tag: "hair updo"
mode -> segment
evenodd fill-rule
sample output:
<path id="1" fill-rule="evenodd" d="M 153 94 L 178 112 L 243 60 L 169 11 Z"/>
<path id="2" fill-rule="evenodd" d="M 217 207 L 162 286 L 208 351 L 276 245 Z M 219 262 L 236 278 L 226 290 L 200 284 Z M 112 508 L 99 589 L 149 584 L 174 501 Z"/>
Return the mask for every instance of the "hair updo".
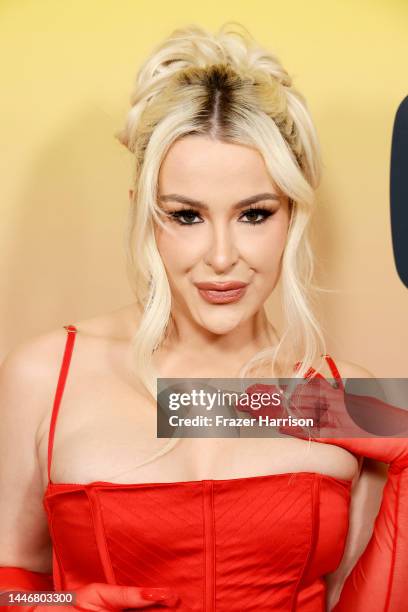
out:
<path id="1" fill-rule="evenodd" d="M 117 133 L 118 140 L 134 154 L 142 157 L 151 135 L 156 126 L 167 117 L 178 114 L 181 104 L 186 104 L 185 115 L 194 125 L 194 133 L 207 134 L 224 140 L 237 138 L 234 121 L 242 117 L 243 112 L 269 116 L 276 125 L 287 146 L 288 151 L 298 163 L 311 186 L 316 189 L 320 178 L 320 159 L 318 141 L 304 98 L 292 85 L 292 80 L 275 55 L 261 48 L 243 27 L 229 22 L 221 28 L 217 34 L 212 34 L 197 26 L 192 26 L 175 30 L 147 59 L 138 72 L 130 99 L 131 105 L 125 127 Z"/>
<path id="2" fill-rule="evenodd" d="M 271 363 L 271 376 L 292 376 L 294 362 L 303 362 L 296 375 L 302 377 L 312 363 L 319 363 L 326 351 L 323 335 L 312 308 L 313 256 L 308 235 L 309 221 L 315 205 L 315 192 L 320 180 L 321 164 L 319 143 L 304 97 L 293 87 L 292 80 L 275 55 L 259 46 L 241 25 L 227 22 L 215 35 L 196 25 L 178 29 L 153 51 L 138 70 L 130 100 L 131 106 L 124 128 L 116 134 L 117 138 L 134 156 L 133 193 L 126 230 L 126 251 L 128 276 L 143 314 L 133 342 L 136 374 L 155 399 L 156 378 L 152 364 L 152 354 L 168 333 L 171 320 L 171 293 L 165 270 L 154 238 L 154 222 L 161 224 L 157 199 L 158 176 L 161 163 L 170 147 L 177 139 L 190 134 L 206 135 L 219 140 L 253 146 L 260 152 L 273 180 L 291 202 L 291 215 L 287 241 L 282 259 L 281 277 L 284 326 L 278 344 L 255 355 L 240 373 L 244 377 L 259 364 Z"/>

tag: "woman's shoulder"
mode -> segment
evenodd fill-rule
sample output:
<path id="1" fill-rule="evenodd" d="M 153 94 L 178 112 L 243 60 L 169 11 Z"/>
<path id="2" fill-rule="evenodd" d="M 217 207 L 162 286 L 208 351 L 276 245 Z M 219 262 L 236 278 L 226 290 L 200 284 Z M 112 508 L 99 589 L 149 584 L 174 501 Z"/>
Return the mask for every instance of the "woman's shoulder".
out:
<path id="1" fill-rule="evenodd" d="M 26 338 L 15 345 L 8 351 L 2 361 L 0 366 L 1 378 L 16 386 L 25 384 L 34 385 L 33 392 L 37 386 L 42 386 L 49 373 L 50 368 L 55 361 L 55 357 L 58 353 L 66 335 L 65 329 L 61 328 L 51 330 Z"/>
<path id="2" fill-rule="evenodd" d="M 55 382 L 58 372 L 61 349 L 64 343 L 65 329 L 56 329 L 27 338 L 14 346 L 4 357 L 0 366 L 0 418 L 7 431 L 14 432 L 13 428 L 17 422 L 22 439 L 36 440 L 39 427 L 55 390 Z"/>
<path id="3" fill-rule="evenodd" d="M 365 367 L 356 363 L 342 360 L 338 359 L 332 355 L 328 355 L 334 362 L 342 378 L 375 378 L 374 374 Z M 328 363 L 327 367 L 330 372 L 330 367 Z"/>
<path id="4" fill-rule="evenodd" d="M 67 331 L 63 325 L 75 325 L 81 338 L 81 354 L 90 356 L 87 349 L 91 350 L 96 339 L 102 340 L 106 342 L 129 339 L 137 326 L 138 316 L 137 309 L 133 304 L 107 313 L 76 321 L 70 320 L 59 326 L 25 339 L 16 344 L 12 349 L 7 352 L 0 365 L 0 389 L 2 393 L 12 394 L 18 402 L 18 393 L 23 393 L 25 389 L 29 389 L 32 396 L 41 405 L 41 398 L 49 397 L 50 392 L 54 391 L 61 364 L 67 337 Z"/>
<path id="5" fill-rule="evenodd" d="M 24 339 L 15 345 L 5 356 L 2 361 L 2 367 L 18 366 L 28 375 L 38 375 L 48 364 L 53 363 L 55 355 L 59 353 L 66 338 L 67 332 L 64 326 L 73 325 L 82 336 L 87 337 L 110 339 L 123 339 L 131 334 L 136 329 L 139 315 L 135 305 L 129 305 L 116 310 L 79 320 L 67 320 L 61 325 Z"/>

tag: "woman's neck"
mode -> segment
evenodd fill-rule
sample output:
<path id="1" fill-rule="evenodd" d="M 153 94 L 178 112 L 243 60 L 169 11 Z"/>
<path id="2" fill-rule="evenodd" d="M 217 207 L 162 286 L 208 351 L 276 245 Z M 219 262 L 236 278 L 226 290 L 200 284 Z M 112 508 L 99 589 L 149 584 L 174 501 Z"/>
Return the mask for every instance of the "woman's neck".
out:
<path id="1" fill-rule="evenodd" d="M 227 334 L 215 334 L 182 317 L 173 316 L 169 328 L 167 336 L 155 353 L 155 359 L 158 364 L 170 359 L 197 365 L 201 362 L 207 364 L 211 362 L 215 364 L 228 362 L 231 366 L 238 368 L 261 350 L 272 347 L 278 343 L 279 339 L 273 326 L 268 320 L 264 311 L 260 311 L 251 320 L 247 321 Z"/>

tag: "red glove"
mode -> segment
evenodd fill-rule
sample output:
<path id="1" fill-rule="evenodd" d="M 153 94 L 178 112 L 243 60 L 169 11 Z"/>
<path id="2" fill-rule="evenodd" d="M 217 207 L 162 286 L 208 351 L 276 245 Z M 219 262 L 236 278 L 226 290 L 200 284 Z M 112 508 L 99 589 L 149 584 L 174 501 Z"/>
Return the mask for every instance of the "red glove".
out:
<path id="1" fill-rule="evenodd" d="M 320 377 L 298 385 L 290 399 L 291 414 L 298 417 L 318 419 L 316 428 L 308 430 L 300 427 L 282 426 L 278 428 L 281 433 L 319 442 L 337 445 L 355 454 L 384 462 L 389 464 L 388 477 L 384 488 L 381 506 L 376 519 L 372 536 L 366 548 L 345 582 L 338 602 L 332 612 L 401 612 L 408 609 L 406 590 L 408 579 L 408 411 L 391 405 L 375 397 L 347 394 L 342 386 L 334 388 L 324 378 Z M 247 389 L 247 393 L 262 392 L 276 393 L 279 389 L 273 385 L 255 385 Z M 288 415 L 281 405 L 275 408 L 271 405 L 266 409 L 269 415 L 276 418 Z M 393 437 L 381 437 L 371 432 L 381 432 L 383 436 L 393 432 Z"/>
<path id="2" fill-rule="evenodd" d="M 12 612 L 83 612 L 88 611 L 97 612 L 120 611 L 124 609 L 138 609 L 160 604 L 171 608 L 177 603 L 178 597 L 170 588 L 159 588 L 111 585 L 103 583 L 90 583 L 72 590 L 76 593 L 75 605 L 38 605 L 34 604 L 20 605 L 7 605 L 0 608 Z M 30 571 L 25 569 L 12 567 L 0 567 L 0 592 L 15 590 L 22 591 L 45 591 L 54 590 L 52 575 Z"/>

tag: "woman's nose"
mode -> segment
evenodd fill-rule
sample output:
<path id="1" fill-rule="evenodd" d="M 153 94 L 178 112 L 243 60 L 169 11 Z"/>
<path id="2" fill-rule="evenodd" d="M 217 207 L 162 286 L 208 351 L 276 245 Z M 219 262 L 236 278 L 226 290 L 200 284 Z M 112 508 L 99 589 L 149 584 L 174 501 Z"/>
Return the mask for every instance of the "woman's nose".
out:
<path id="1" fill-rule="evenodd" d="M 213 268 L 217 272 L 222 272 L 230 267 L 238 260 L 239 252 L 236 242 L 236 238 L 230 228 L 224 224 L 212 227 L 209 239 L 209 244 L 206 252 L 204 258 L 205 263 Z"/>

